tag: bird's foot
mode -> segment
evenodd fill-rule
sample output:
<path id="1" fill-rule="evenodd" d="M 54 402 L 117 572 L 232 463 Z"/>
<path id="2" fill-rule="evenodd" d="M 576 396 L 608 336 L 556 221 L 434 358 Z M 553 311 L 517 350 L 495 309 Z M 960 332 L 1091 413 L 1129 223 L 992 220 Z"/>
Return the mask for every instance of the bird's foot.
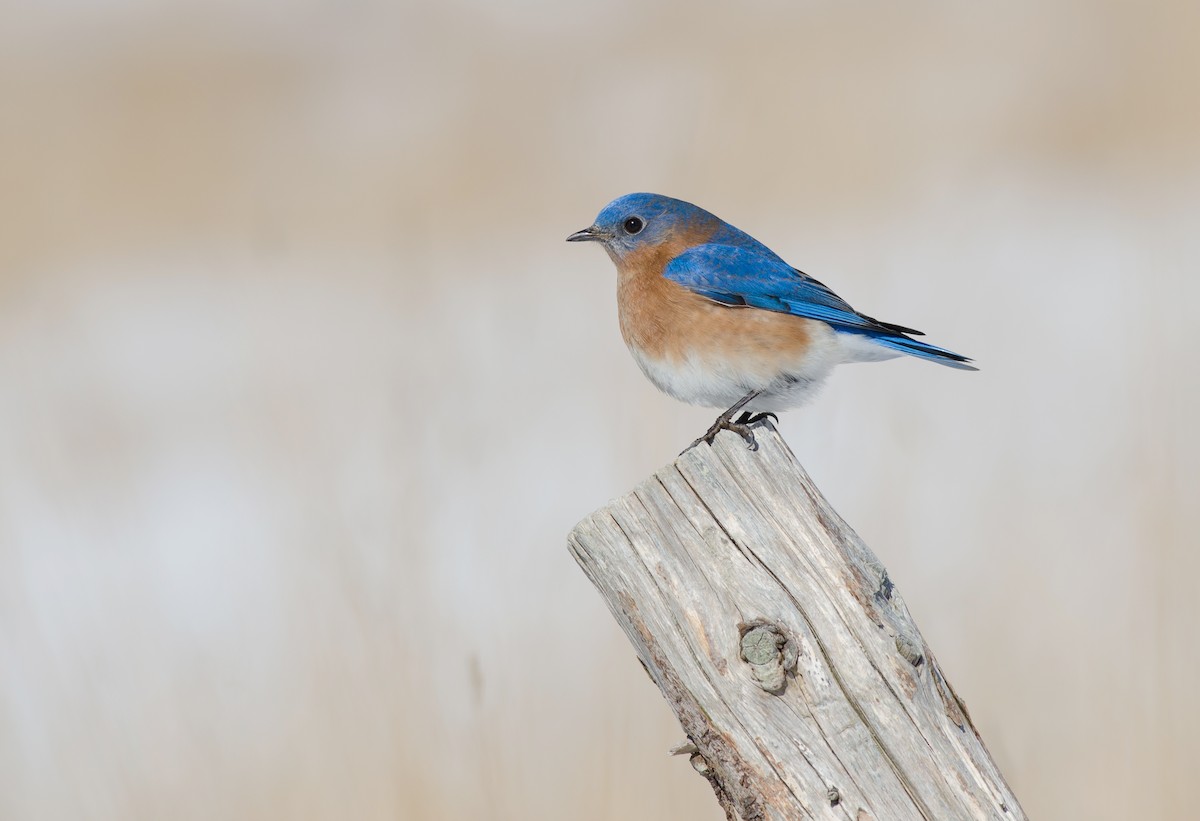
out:
<path id="1" fill-rule="evenodd" d="M 736 424 L 745 425 L 754 425 L 770 419 L 777 425 L 779 421 L 778 416 L 772 412 L 763 412 L 752 414 L 748 411 L 744 411 L 736 421 Z"/>
<path id="2" fill-rule="evenodd" d="M 740 419 L 736 422 L 726 415 L 722 415 L 713 424 L 706 433 L 693 442 L 684 452 L 698 445 L 703 442 L 712 445 L 718 433 L 723 430 L 728 430 L 741 436 L 751 451 L 756 451 L 758 447 L 751 424 L 745 423 Z"/>
<path id="3" fill-rule="evenodd" d="M 738 434 L 744 440 L 751 451 L 756 451 L 758 446 L 751 428 L 752 424 L 771 414 L 759 414 L 752 416 L 747 412 L 743 413 L 735 423 L 733 416 L 762 393 L 762 389 L 756 389 L 748 393 L 731 407 L 720 415 L 706 433 L 691 444 L 684 452 L 698 445 L 702 442 L 712 445 L 717 434 L 722 430 L 728 430 Z"/>

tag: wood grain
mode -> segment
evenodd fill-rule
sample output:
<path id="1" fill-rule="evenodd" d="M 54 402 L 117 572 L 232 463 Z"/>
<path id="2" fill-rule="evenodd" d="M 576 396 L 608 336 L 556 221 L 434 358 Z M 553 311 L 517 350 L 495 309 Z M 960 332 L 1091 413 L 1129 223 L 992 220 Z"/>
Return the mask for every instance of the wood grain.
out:
<path id="1" fill-rule="evenodd" d="M 1023 819 L 1024 815 L 878 559 L 829 506 L 771 425 L 757 428 L 759 451 L 749 451 L 739 437 L 723 432 L 712 446 L 694 447 L 621 498 L 590 515 L 571 532 L 568 545 L 579 564 L 602 595 L 694 745 L 693 766 L 710 781 L 729 819 Z"/>

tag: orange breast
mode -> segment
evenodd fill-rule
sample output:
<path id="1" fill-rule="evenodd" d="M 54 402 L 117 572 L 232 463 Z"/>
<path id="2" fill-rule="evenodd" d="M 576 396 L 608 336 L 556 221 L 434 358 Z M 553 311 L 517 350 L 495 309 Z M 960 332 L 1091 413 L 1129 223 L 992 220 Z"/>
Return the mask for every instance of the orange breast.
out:
<path id="1" fill-rule="evenodd" d="M 658 246 L 631 254 L 618 267 L 618 301 L 621 331 L 626 344 L 643 355 L 664 363 L 678 364 L 690 358 L 753 372 L 776 371 L 783 363 L 801 358 L 812 342 L 810 321 L 787 314 L 752 308 L 723 306 L 703 297 L 662 276 L 663 269 L 674 257 L 698 243 L 694 236 L 674 236 Z"/>

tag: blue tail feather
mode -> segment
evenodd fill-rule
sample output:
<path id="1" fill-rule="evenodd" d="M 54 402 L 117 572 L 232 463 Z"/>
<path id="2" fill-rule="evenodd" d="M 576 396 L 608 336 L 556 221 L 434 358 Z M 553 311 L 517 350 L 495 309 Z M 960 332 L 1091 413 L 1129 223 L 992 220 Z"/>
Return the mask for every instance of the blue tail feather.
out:
<path id="1" fill-rule="evenodd" d="M 959 369 L 975 371 L 979 369 L 971 364 L 971 359 L 948 350 L 920 341 L 903 336 L 886 336 L 869 334 L 873 342 L 881 346 L 895 350 L 902 353 L 950 367 Z"/>

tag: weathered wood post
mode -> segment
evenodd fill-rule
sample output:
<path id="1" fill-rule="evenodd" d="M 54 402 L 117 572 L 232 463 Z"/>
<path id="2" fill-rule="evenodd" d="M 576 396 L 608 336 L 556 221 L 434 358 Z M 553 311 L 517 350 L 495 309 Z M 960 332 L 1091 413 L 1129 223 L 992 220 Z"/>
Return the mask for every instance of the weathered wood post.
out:
<path id="1" fill-rule="evenodd" d="M 608 604 L 688 735 L 693 766 L 709 780 L 730 821 L 761 819 L 1024 819 L 1024 815 L 878 559 L 828 505 L 772 426 L 757 428 L 759 450 L 752 453 L 738 436 L 722 433 L 713 447 L 694 447 L 625 496 L 588 516 L 568 536 L 571 552 Z"/>

